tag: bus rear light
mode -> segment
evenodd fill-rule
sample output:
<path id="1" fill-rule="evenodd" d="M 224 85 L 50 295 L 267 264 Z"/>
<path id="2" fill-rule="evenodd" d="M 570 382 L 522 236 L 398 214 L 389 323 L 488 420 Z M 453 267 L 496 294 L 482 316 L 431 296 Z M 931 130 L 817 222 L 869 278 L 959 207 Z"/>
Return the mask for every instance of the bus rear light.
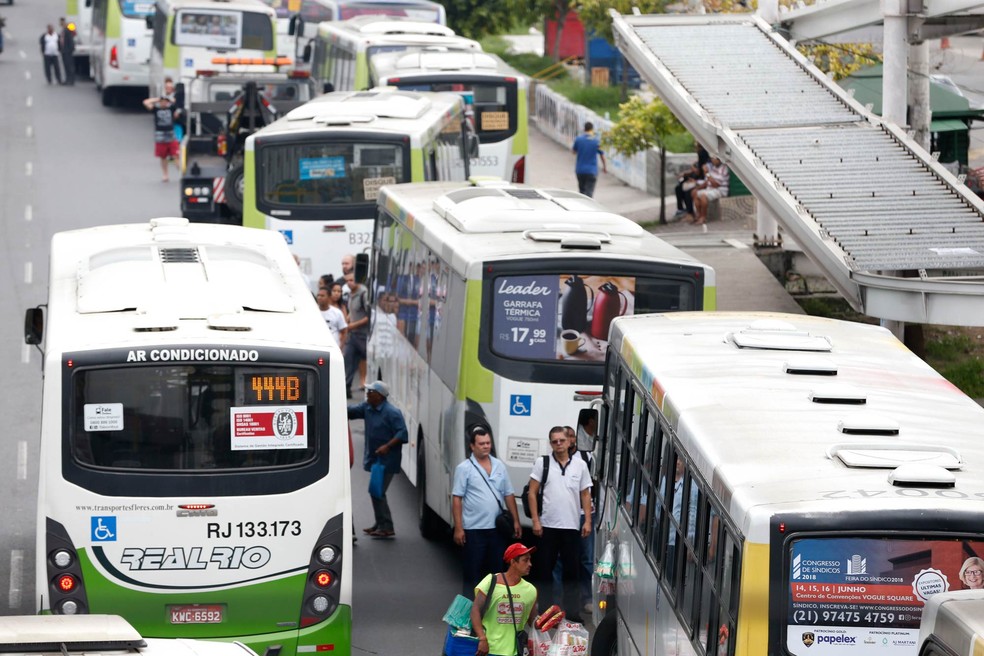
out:
<path id="1" fill-rule="evenodd" d="M 118 69 L 119 68 L 118 51 L 117 46 L 114 45 L 111 49 L 110 56 L 110 67 Z"/>
<path id="2" fill-rule="evenodd" d="M 206 510 L 214 508 L 214 504 L 179 504 L 178 507 L 179 509 L 188 510 Z"/>
<path id="3" fill-rule="evenodd" d="M 318 550 L 317 555 L 318 560 L 325 565 L 330 565 L 336 558 L 338 554 L 337 550 L 332 545 L 325 545 Z"/>
<path id="4" fill-rule="evenodd" d="M 61 569 L 67 568 L 74 560 L 72 555 L 68 550 L 60 549 L 52 554 L 52 561 L 55 566 Z"/>
<path id="5" fill-rule="evenodd" d="M 70 599 L 61 603 L 58 609 L 60 614 L 67 615 L 74 615 L 78 614 L 80 609 L 78 603 L 74 600 Z"/>
<path id="6" fill-rule="evenodd" d="M 216 145 L 217 154 L 221 156 L 225 156 L 228 151 L 228 145 L 226 137 L 223 133 L 217 136 Z"/>
<path id="7" fill-rule="evenodd" d="M 319 357 L 317 361 L 318 366 L 323 366 L 325 362 L 323 357 Z"/>
<path id="8" fill-rule="evenodd" d="M 584 396 L 595 396 L 600 397 L 603 393 L 599 390 L 595 391 L 582 390 L 573 392 L 575 395 Z"/>
<path id="9" fill-rule="evenodd" d="M 327 588 L 331 586 L 335 579 L 335 578 L 331 572 L 327 570 L 321 570 L 315 573 L 314 580 L 315 585 L 321 588 Z"/>
<path id="10" fill-rule="evenodd" d="M 512 171 L 511 182 L 516 183 L 524 183 L 525 179 L 525 156 L 519 159 L 514 166 Z"/>
<path id="11" fill-rule="evenodd" d="M 67 367 L 72 368 L 74 365 L 74 361 L 70 359 L 70 360 L 67 361 Z"/>
<path id="12" fill-rule="evenodd" d="M 328 609 L 329 604 L 329 600 L 324 596 L 320 595 L 315 597 L 311 600 L 311 605 L 312 609 L 317 613 L 322 614 Z"/>
<path id="13" fill-rule="evenodd" d="M 71 574 L 64 574 L 57 578 L 56 586 L 62 593 L 69 593 L 75 590 L 77 583 L 76 579 Z"/>
<path id="14" fill-rule="evenodd" d="M 310 71 L 304 71 L 292 70 L 288 75 L 289 78 L 294 79 L 299 79 L 310 78 Z"/>

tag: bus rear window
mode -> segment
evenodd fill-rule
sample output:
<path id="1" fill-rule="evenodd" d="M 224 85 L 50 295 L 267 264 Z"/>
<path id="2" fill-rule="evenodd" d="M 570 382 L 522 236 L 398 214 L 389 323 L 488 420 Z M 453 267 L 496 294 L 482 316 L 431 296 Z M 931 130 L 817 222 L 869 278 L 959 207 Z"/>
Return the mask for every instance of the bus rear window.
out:
<path id="1" fill-rule="evenodd" d="M 312 371 L 295 367 L 234 367 L 227 365 L 176 365 L 79 370 L 73 375 L 70 424 L 71 455 L 80 466 L 115 469 L 195 472 L 252 468 L 289 467 L 312 460 L 316 454 L 316 417 L 317 381 Z"/>
<path id="2" fill-rule="evenodd" d="M 513 359 L 604 363 L 610 324 L 615 317 L 644 313 L 689 310 L 696 309 L 693 284 L 680 280 L 625 276 L 555 273 L 551 274 L 498 276 L 492 280 L 491 311 L 492 320 L 491 347 L 494 354 Z"/>
<path id="3" fill-rule="evenodd" d="M 219 50 L 249 49 L 267 51 L 273 49 L 273 21 L 267 14 L 214 9 L 191 9 L 178 12 L 176 16 L 173 40 L 174 44 L 180 46 L 201 47 Z"/>
<path id="4" fill-rule="evenodd" d="M 380 186 L 408 181 L 409 171 L 405 164 L 405 147 L 389 143 L 307 142 L 286 144 L 268 144 L 261 147 L 258 156 L 258 197 L 262 203 L 274 206 L 310 207 L 368 203 L 375 202 Z"/>
<path id="5" fill-rule="evenodd" d="M 517 131 L 517 82 L 482 83 L 466 81 L 451 82 L 440 80 L 424 81 L 426 80 L 400 79 L 396 85 L 400 90 L 419 91 L 452 92 L 462 95 L 466 103 L 466 112 L 473 125 L 481 143 L 492 143 L 511 137 Z"/>
<path id="6" fill-rule="evenodd" d="M 786 571 L 786 651 L 797 656 L 837 655 L 873 649 L 887 656 L 915 656 L 923 607 L 928 598 L 936 593 L 984 586 L 984 540 L 853 537 L 795 539 L 790 543 Z"/>

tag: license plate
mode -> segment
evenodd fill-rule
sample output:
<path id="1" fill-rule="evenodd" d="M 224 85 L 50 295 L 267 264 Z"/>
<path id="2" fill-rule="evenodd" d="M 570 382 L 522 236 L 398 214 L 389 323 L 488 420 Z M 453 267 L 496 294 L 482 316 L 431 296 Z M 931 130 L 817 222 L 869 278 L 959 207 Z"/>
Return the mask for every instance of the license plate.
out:
<path id="1" fill-rule="evenodd" d="M 224 609 L 223 605 L 176 605 L 168 607 L 171 624 L 203 624 L 220 623 L 223 621 Z"/>

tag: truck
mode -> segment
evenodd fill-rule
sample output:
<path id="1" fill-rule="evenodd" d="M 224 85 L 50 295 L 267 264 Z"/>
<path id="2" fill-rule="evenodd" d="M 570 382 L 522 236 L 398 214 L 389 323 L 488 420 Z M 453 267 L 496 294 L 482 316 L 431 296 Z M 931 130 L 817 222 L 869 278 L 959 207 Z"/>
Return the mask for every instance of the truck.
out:
<path id="1" fill-rule="evenodd" d="M 187 132 L 182 140 L 180 200 L 182 216 L 194 222 L 242 224 L 245 140 L 249 135 L 315 97 L 315 85 L 306 73 L 294 71 L 289 73 L 258 73 L 246 71 L 217 73 L 201 71 L 189 84 L 187 88 L 179 87 L 178 96 L 187 99 Z M 249 64 L 237 60 L 228 62 L 231 67 L 247 68 Z"/>

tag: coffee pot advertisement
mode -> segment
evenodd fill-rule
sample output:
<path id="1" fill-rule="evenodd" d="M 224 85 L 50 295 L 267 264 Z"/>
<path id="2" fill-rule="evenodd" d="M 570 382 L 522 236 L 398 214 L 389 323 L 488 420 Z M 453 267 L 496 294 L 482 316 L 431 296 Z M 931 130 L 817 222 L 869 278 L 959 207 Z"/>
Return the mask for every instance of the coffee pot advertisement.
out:
<path id="1" fill-rule="evenodd" d="M 610 324 L 616 317 L 633 315 L 635 304 L 635 277 L 568 274 L 500 276 L 494 282 L 492 349 L 503 356 L 526 359 L 604 362 Z"/>

